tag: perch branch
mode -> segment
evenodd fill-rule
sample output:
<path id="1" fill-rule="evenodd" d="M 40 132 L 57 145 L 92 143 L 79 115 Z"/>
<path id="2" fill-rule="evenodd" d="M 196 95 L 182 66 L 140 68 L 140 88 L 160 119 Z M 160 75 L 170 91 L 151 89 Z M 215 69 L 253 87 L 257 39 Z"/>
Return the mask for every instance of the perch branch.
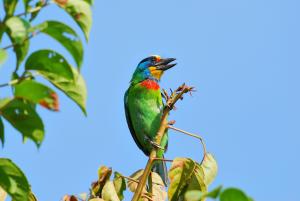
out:
<path id="1" fill-rule="evenodd" d="M 166 101 L 166 105 L 164 108 L 161 120 L 160 126 L 155 139 L 156 144 L 161 144 L 161 141 L 165 133 L 165 131 L 168 127 L 168 123 L 167 119 L 170 111 L 173 109 L 175 104 L 178 100 L 183 98 L 183 94 L 193 91 L 193 87 L 188 87 L 187 85 L 183 84 L 175 91 L 169 96 L 171 97 L 165 96 L 167 97 Z M 157 151 L 158 150 L 154 149 L 150 152 L 149 158 L 147 163 L 136 190 L 132 199 L 132 201 L 138 201 L 141 196 L 143 188 L 145 187 L 147 179 L 151 171 L 151 170 L 153 163 L 157 158 Z"/>

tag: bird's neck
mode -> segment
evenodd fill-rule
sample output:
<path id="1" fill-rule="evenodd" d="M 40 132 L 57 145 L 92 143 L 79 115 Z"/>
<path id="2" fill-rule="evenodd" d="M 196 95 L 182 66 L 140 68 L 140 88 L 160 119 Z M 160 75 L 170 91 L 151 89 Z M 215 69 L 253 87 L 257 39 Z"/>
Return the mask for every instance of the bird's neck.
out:
<path id="1" fill-rule="evenodd" d="M 160 87 L 157 81 L 152 79 L 147 79 L 139 83 L 140 85 L 141 86 L 147 88 L 145 89 L 154 90 L 159 90 L 160 88 Z"/>

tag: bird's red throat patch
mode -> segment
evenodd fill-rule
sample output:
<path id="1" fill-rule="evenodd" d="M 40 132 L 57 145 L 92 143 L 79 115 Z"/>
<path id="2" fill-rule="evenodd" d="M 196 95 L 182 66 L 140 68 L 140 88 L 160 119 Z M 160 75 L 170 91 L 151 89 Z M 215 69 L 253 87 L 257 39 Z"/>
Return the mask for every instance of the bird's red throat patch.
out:
<path id="1" fill-rule="evenodd" d="M 153 80 L 151 80 L 147 79 L 149 80 L 144 80 L 144 81 L 140 83 L 140 85 L 148 89 L 154 90 L 158 90 L 160 88 L 157 82 Z"/>

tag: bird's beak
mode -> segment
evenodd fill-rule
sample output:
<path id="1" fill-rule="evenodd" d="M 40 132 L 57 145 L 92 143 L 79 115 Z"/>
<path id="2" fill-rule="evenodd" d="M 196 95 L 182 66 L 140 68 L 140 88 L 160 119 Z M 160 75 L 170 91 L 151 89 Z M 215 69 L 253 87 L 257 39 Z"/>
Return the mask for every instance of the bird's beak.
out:
<path id="1" fill-rule="evenodd" d="M 171 62 L 177 60 L 174 58 L 164 58 L 166 59 L 162 59 L 157 63 L 155 64 L 156 70 L 160 70 L 164 71 L 169 69 L 175 66 L 178 63 L 170 64 Z"/>

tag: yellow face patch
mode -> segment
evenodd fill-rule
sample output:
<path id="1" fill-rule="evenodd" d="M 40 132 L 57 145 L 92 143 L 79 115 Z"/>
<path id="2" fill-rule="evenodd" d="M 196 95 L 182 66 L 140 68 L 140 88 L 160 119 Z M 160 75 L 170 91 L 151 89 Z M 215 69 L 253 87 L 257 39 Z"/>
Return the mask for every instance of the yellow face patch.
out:
<path id="1" fill-rule="evenodd" d="M 152 66 L 150 67 L 149 68 L 150 72 L 152 76 L 159 80 L 160 80 L 161 76 L 162 76 L 163 72 L 162 70 L 157 70 L 156 67 Z"/>

